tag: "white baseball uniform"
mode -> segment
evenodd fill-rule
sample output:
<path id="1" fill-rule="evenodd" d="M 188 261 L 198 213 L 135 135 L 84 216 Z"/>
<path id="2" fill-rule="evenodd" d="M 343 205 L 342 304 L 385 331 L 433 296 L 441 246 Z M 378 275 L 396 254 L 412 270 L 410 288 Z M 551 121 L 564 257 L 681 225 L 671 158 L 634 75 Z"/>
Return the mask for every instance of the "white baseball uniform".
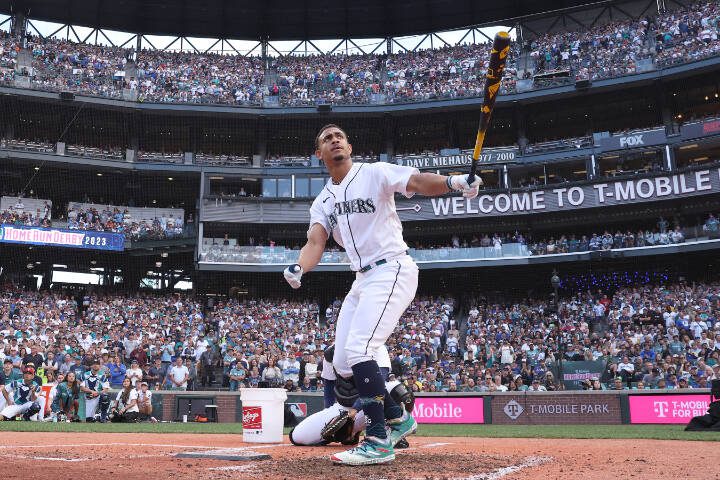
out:
<path id="1" fill-rule="evenodd" d="M 32 394 L 39 395 L 41 388 L 37 383 L 33 382 L 29 385 L 25 384 L 23 379 L 18 379 L 7 385 L 0 387 L 5 389 L 7 393 L 13 397 L 14 404 L 6 405 L 0 412 L 0 414 L 6 418 L 11 419 L 28 411 L 33 406 Z M 37 420 L 37 414 L 32 417 L 33 420 Z"/>
<path id="2" fill-rule="evenodd" d="M 411 175 L 418 173 L 417 169 L 381 162 L 371 164 L 355 163 L 340 184 L 336 185 L 330 180 L 312 204 L 310 225 L 319 224 L 345 249 L 350 259 L 352 270 L 356 272 L 356 279 L 344 301 L 339 314 L 336 329 L 334 364 L 335 370 L 344 377 L 352 376 L 352 366 L 373 359 L 375 351 L 384 344 L 398 323 L 401 316 L 415 296 L 418 282 L 418 268 L 407 252 L 408 248 L 402 236 L 402 226 L 395 208 L 395 192 L 411 197 L 406 188 Z"/>
<path id="3" fill-rule="evenodd" d="M 324 426 L 331 420 L 343 411 L 349 410 L 336 402 L 331 406 L 309 416 L 300 422 L 291 432 L 292 440 L 295 445 L 311 446 L 322 445 L 326 443 L 322 437 L 321 432 Z M 375 359 L 379 367 L 390 369 L 391 365 L 389 355 L 386 347 L 383 345 L 376 350 L 377 356 Z M 364 430 L 366 425 L 365 417 L 362 411 L 358 411 L 354 419 L 353 435 Z M 323 359 L 323 366 L 322 377 L 327 380 L 335 380 L 336 377 L 330 363 Z M 386 382 L 386 389 L 389 392 L 399 384 L 398 380 L 391 382 Z"/>
<path id="4" fill-rule="evenodd" d="M 100 393 L 105 389 L 109 388 L 110 386 L 104 375 L 100 372 L 96 375 L 91 371 L 84 374 L 83 386 L 95 392 Z M 99 395 L 93 398 L 87 393 L 85 393 L 85 414 L 86 418 L 93 418 L 97 412 L 100 399 Z"/>

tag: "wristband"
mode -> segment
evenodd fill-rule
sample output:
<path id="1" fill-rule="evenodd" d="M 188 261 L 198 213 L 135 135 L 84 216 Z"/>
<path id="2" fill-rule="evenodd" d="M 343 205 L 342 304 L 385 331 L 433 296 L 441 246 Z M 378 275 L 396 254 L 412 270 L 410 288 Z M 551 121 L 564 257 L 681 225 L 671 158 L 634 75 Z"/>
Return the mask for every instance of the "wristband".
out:
<path id="1" fill-rule="evenodd" d="M 451 181 L 452 176 L 451 175 L 447 177 L 446 184 L 450 192 L 456 191 L 455 188 L 453 188 Z"/>

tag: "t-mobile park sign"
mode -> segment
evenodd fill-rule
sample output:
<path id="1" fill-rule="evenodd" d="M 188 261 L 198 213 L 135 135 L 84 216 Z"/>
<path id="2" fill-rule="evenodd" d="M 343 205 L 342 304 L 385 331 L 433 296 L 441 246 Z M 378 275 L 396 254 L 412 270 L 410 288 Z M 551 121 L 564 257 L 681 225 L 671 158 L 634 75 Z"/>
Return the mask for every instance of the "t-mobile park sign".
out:
<path id="1" fill-rule="evenodd" d="M 402 220 L 407 221 L 478 216 L 490 216 L 532 214 L 638 203 L 682 198 L 700 195 L 715 194 L 720 192 L 720 169 L 715 168 L 673 175 L 651 177 L 570 187 L 561 185 L 533 191 L 492 194 L 482 194 L 474 199 L 467 199 L 458 196 L 401 200 L 397 202 L 397 209 Z"/>

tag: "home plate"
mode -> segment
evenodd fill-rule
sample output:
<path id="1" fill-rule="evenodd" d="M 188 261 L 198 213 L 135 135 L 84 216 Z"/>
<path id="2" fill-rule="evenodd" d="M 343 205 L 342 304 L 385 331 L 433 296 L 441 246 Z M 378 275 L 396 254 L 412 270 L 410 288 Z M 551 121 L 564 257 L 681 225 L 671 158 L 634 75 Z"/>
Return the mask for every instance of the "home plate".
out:
<path id="1" fill-rule="evenodd" d="M 197 451 L 182 452 L 175 455 L 176 457 L 183 458 L 201 458 L 217 460 L 240 461 L 251 461 L 271 459 L 270 454 L 259 453 L 241 448 L 229 448 L 227 449 L 220 449 Z"/>

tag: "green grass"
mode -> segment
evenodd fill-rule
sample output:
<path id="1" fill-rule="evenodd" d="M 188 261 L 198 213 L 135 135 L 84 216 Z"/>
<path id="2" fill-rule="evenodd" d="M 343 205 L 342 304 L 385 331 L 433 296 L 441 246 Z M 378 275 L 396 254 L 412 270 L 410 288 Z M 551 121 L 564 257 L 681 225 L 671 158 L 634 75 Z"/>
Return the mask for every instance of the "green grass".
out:
<path id="1" fill-rule="evenodd" d="M 464 425 L 460 426 L 446 425 L 421 425 L 418 430 L 418 435 L 425 436 L 476 437 L 499 438 L 563 438 L 586 439 L 643 439 L 720 441 L 720 432 L 684 432 L 684 425 L 536 425 L 532 426 L 510 425 Z"/>
<path id="2" fill-rule="evenodd" d="M 590 439 L 643 439 L 705 441 L 720 441 L 720 432 L 684 432 L 684 426 L 646 425 L 589 426 L 585 425 L 556 426 L 484 425 L 420 425 L 418 432 L 419 436 L 446 437 L 522 438 L 567 438 Z M 198 434 L 242 434 L 241 424 L 218 424 L 214 423 L 202 424 L 192 423 L 122 424 L 50 423 L 24 422 L 0 422 L 0 431 L 43 432 L 96 432 L 119 433 L 175 433 Z"/>

